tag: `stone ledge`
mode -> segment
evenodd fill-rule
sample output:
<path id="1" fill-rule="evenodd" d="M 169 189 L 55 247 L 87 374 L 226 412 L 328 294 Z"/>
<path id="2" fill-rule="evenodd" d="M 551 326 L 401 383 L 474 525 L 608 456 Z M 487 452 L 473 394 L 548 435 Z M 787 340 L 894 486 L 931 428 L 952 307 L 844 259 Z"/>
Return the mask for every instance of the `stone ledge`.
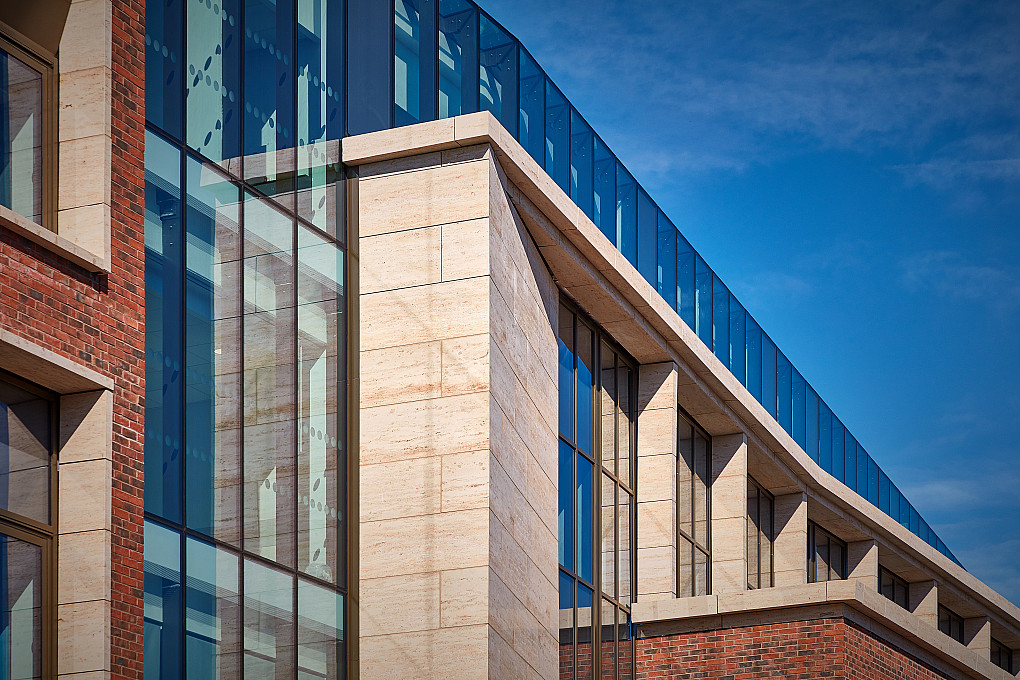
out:
<path id="1" fill-rule="evenodd" d="M 0 226 L 5 228 L 29 240 L 47 250 L 93 273 L 102 274 L 109 274 L 111 270 L 110 263 L 105 259 L 79 246 L 67 239 L 25 218 L 6 207 L 0 205 Z"/>
<path id="2" fill-rule="evenodd" d="M 764 624 L 777 616 L 786 621 L 808 620 L 848 616 L 857 624 L 881 638 L 897 637 L 920 649 L 924 654 L 938 660 L 971 678 L 1008 680 L 1014 677 L 974 651 L 943 634 L 937 629 L 860 582 L 844 580 L 698 597 L 637 602 L 631 611 L 640 637 L 653 637 Z M 896 646 L 902 646 L 897 640 L 889 640 Z"/>
<path id="3" fill-rule="evenodd" d="M 0 328 L 0 367 L 25 379 L 30 380 L 56 392 L 64 394 L 98 390 L 114 390 L 114 380 L 110 378 L 7 330 Z"/>

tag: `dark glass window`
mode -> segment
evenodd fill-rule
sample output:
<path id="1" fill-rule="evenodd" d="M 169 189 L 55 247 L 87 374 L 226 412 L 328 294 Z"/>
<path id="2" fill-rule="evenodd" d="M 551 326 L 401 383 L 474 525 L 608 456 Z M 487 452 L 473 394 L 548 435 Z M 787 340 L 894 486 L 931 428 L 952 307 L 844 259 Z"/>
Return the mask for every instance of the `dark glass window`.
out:
<path id="1" fill-rule="evenodd" d="M 899 577 L 884 567 L 879 566 L 879 589 L 883 596 L 894 602 L 901 607 L 909 610 L 909 584 L 903 579 Z"/>
<path id="2" fill-rule="evenodd" d="M 636 457 L 634 436 L 635 416 L 634 406 L 635 372 L 633 365 L 583 314 L 562 303 L 559 318 L 560 358 L 559 523 L 560 678 L 623 678 L 633 662 L 629 612 L 633 598 L 636 575 L 634 555 L 635 518 L 634 469 Z"/>
<path id="3" fill-rule="evenodd" d="M 346 0 L 347 16 L 347 26 L 355 26 L 359 29 L 347 31 L 346 54 L 347 115 L 346 130 L 350 136 L 387 129 L 392 126 L 394 90 L 392 81 L 394 56 L 389 36 L 394 24 L 393 6 L 389 3 L 376 0 Z M 335 7 L 340 3 L 329 3 Z"/>
<path id="4" fill-rule="evenodd" d="M 185 3 L 180 0 L 153 0 L 145 4 L 145 114 L 147 122 L 158 127 L 167 134 L 178 140 L 183 139 L 182 121 L 185 108 L 183 104 L 184 78 L 183 34 L 185 29 L 183 15 Z"/>
<path id="5" fill-rule="evenodd" d="M 766 490 L 752 478 L 748 476 L 747 485 L 747 584 L 749 589 L 769 588 L 774 586 L 774 496 Z"/>
<path id="6" fill-rule="evenodd" d="M 51 136 L 53 126 L 55 101 L 52 91 L 52 57 L 45 60 L 23 49 L 3 36 L 0 31 L 0 147 L 0 205 L 39 225 L 55 229 L 53 198 L 55 194 L 55 157 Z"/>
<path id="7" fill-rule="evenodd" d="M 481 13 L 479 62 L 480 108 L 491 112 L 511 134 L 515 136 L 518 114 L 517 92 L 518 82 L 518 52 L 516 40 L 503 31 L 490 17 Z"/>
<path id="8" fill-rule="evenodd" d="M 847 544 L 813 522 L 808 522 L 808 582 L 811 583 L 845 579 L 847 575 Z"/>
<path id="9" fill-rule="evenodd" d="M 993 663 L 1000 668 L 1010 673 L 1013 673 L 1013 651 L 1008 647 L 994 638 L 992 638 L 991 643 L 990 658 Z"/>
<path id="10" fill-rule="evenodd" d="M 711 439 L 707 433 L 682 413 L 678 418 L 677 480 L 678 572 L 678 597 L 709 595 L 711 586 L 709 568 L 711 561 L 710 524 L 711 468 Z"/>
<path id="11" fill-rule="evenodd" d="M 466 0 L 439 0 L 438 70 L 439 86 L 439 119 L 447 118 L 478 111 L 479 91 L 478 8 Z"/>
<path id="12" fill-rule="evenodd" d="M 938 608 L 938 627 L 941 632 L 964 645 L 964 622 L 963 618 L 947 607 L 939 603 Z"/>

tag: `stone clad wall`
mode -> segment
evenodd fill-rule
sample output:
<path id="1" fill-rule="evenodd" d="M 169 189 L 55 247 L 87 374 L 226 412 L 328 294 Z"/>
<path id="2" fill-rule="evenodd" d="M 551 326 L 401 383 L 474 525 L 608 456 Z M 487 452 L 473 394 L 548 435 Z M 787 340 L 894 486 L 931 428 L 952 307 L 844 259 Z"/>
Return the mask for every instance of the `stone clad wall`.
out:
<path id="1" fill-rule="evenodd" d="M 504 182 L 486 145 L 361 166 L 358 183 L 361 381 L 360 496 L 361 503 L 360 664 L 362 679 L 420 678 L 556 677 L 556 434 L 556 290 L 510 206 Z"/>

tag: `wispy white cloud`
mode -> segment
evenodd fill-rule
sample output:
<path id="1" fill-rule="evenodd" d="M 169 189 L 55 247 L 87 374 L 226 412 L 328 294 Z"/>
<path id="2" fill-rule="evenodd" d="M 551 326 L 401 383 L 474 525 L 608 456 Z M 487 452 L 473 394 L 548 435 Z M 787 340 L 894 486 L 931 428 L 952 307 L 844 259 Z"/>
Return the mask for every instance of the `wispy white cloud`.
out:
<path id="1" fill-rule="evenodd" d="M 949 299 L 981 304 L 1001 312 L 1012 310 L 1020 306 L 1020 277 L 1015 270 L 969 261 L 960 253 L 949 251 L 925 251 L 907 257 L 902 264 L 902 282 L 907 290 L 915 293 L 934 294 Z"/>

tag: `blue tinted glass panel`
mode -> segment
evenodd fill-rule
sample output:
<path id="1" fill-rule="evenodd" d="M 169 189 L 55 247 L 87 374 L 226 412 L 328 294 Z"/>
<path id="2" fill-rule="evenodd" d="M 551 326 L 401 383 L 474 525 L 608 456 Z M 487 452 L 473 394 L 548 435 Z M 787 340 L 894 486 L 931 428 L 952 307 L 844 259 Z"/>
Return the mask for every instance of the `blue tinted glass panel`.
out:
<path id="1" fill-rule="evenodd" d="M 890 512 L 890 482 L 888 477 L 885 472 L 879 469 L 879 509 L 888 515 Z"/>
<path id="2" fill-rule="evenodd" d="M 246 180 L 268 195 L 275 197 L 289 207 L 293 206 L 293 176 L 296 170 L 295 81 L 296 71 L 294 63 L 295 43 L 295 0 L 247 0 L 244 7 L 245 44 L 244 61 L 244 173 Z"/>
<path id="3" fill-rule="evenodd" d="M 868 454 L 868 491 L 867 498 L 872 504 L 878 506 L 879 502 L 879 482 L 878 467 L 875 461 Z"/>
<path id="4" fill-rule="evenodd" d="M 579 323 L 576 329 L 577 344 L 576 349 L 577 365 L 576 406 L 577 447 L 593 456 L 594 402 L 593 392 L 594 388 L 594 352 L 593 333 L 591 329 L 584 325 Z"/>
<path id="5" fill-rule="evenodd" d="M 901 491 L 900 496 L 900 504 L 899 521 L 904 527 L 909 529 L 909 519 L 912 508 L 909 503 Z"/>
<path id="6" fill-rule="evenodd" d="M 286 573 L 246 559 L 244 565 L 244 676 L 248 678 L 274 678 L 278 680 L 292 680 L 295 663 L 294 631 L 294 578 Z"/>
<path id="7" fill-rule="evenodd" d="M 839 479 L 839 476 L 835 474 L 833 463 L 832 438 L 832 415 L 828 406 L 820 400 L 819 405 L 819 464 L 822 468 L 831 473 Z"/>
<path id="8" fill-rule="evenodd" d="M 183 314 L 184 268 L 184 244 L 181 178 L 181 152 L 154 134 L 147 131 L 145 167 L 145 286 L 146 312 L 145 340 L 146 346 L 145 507 L 147 511 L 176 522 L 183 521 L 181 504 L 182 458 L 182 412 L 184 399 Z"/>
<path id="9" fill-rule="evenodd" d="M 840 481 L 846 483 L 845 466 L 846 458 L 845 447 L 846 431 L 844 426 L 837 418 L 832 417 L 832 474 Z"/>
<path id="10" fill-rule="evenodd" d="M 729 318 L 730 368 L 732 373 L 742 384 L 746 385 L 746 332 L 745 328 L 746 312 L 734 296 L 729 294 Z"/>
<path id="11" fill-rule="evenodd" d="M 518 116 L 518 100 L 517 96 L 518 78 L 518 49 L 516 41 L 483 13 L 481 17 L 480 40 L 480 109 L 490 111 L 511 134 L 515 135 Z"/>
<path id="12" fill-rule="evenodd" d="M 186 524 L 191 529 L 239 546 L 240 489 L 235 471 L 240 469 L 240 416 L 241 392 L 240 326 L 241 306 L 236 284 L 240 279 L 240 240 L 239 189 L 213 168 L 190 158 L 187 162 L 186 351 L 187 366 L 186 379 Z"/>
<path id="13" fill-rule="evenodd" d="M 177 140 L 183 138 L 182 124 L 184 76 L 183 41 L 184 22 L 183 13 L 184 2 L 180 0 L 153 0 L 145 5 L 145 84 L 145 113 L 147 121 L 159 127 Z"/>
<path id="14" fill-rule="evenodd" d="M 297 134 L 298 138 L 296 196 L 298 214 L 332 237 L 338 235 L 336 220 L 344 218 L 343 202 L 338 181 L 340 174 L 339 140 L 343 131 L 343 27 L 342 4 L 313 0 L 298 0 Z"/>
<path id="15" fill-rule="evenodd" d="M 189 3 L 187 10 L 187 44 L 188 68 L 185 78 L 187 105 L 187 144 L 215 162 L 223 164 L 241 155 L 241 71 L 240 0 L 222 0 L 218 4 Z M 147 80 L 146 92 L 150 87 Z"/>
<path id="16" fill-rule="evenodd" d="M 559 446 L 558 483 L 558 530 L 559 564 L 569 569 L 573 569 L 574 561 L 574 511 L 575 503 L 573 495 L 574 487 L 574 472 L 573 467 L 574 451 L 572 447 L 560 439 Z"/>
<path id="17" fill-rule="evenodd" d="M 240 676 L 240 657 L 241 603 L 239 593 L 239 562 L 236 555 L 189 537 L 186 541 L 186 560 L 185 593 L 186 677 L 190 680 L 201 678 L 213 680 L 231 680 Z"/>
<path id="18" fill-rule="evenodd" d="M 593 470 L 593 464 L 582 456 L 576 456 L 577 473 L 576 488 L 576 528 L 576 572 L 580 578 L 590 582 L 592 578 L 594 553 L 593 548 L 593 489 L 594 485 Z"/>
<path id="19" fill-rule="evenodd" d="M 574 319 L 572 314 L 561 307 L 560 312 L 558 346 L 559 384 L 558 388 L 559 396 L 558 416 L 559 426 L 559 432 L 570 440 L 574 439 L 573 419 L 574 415 L 574 376 L 573 372 L 574 334 Z"/>
<path id="20" fill-rule="evenodd" d="M 784 430 L 792 435 L 792 368 L 788 359 L 781 352 L 777 352 L 777 400 L 778 422 Z"/>
<path id="21" fill-rule="evenodd" d="M 899 510 L 901 502 L 901 495 L 897 487 L 890 480 L 890 505 L 889 514 L 894 520 L 899 521 L 899 517 L 900 515 Z"/>
<path id="22" fill-rule="evenodd" d="M 697 325 L 696 314 L 696 287 L 695 283 L 696 273 L 695 253 L 693 249 L 684 237 L 678 231 L 677 238 L 677 291 L 679 312 L 682 319 L 690 328 L 696 332 Z"/>
<path id="23" fill-rule="evenodd" d="M 318 678 L 336 680 L 345 676 L 342 665 L 343 658 L 340 651 L 344 638 L 344 597 L 329 588 L 299 579 L 297 585 L 298 614 L 297 619 L 297 659 L 299 680 Z"/>
<path id="24" fill-rule="evenodd" d="M 181 622 L 183 613 L 181 567 L 181 535 L 175 531 L 146 520 L 144 527 L 144 675 L 148 678 L 181 678 L 183 643 Z"/>
<path id="25" fill-rule="evenodd" d="M 637 193 L 637 183 L 621 163 L 617 163 L 616 177 L 617 183 L 616 206 L 616 223 L 617 227 L 616 246 L 632 265 L 637 266 L 637 217 L 636 213 Z"/>
<path id="26" fill-rule="evenodd" d="M 777 417 L 777 369 L 776 365 L 777 353 L 776 346 L 764 332 L 762 338 L 762 402 L 767 411 L 775 418 Z"/>
<path id="27" fill-rule="evenodd" d="M 868 498 L 868 462 L 869 456 L 860 444 L 856 442 L 857 458 L 857 483 L 856 490 L 858 494 L 865 498 Z"/>
<path id="28" fill-rule="evenodd" d="M 747 382 L 746 386 L 751 394 L 758 402 L 762 404 L 762 353 L 761 349 L 762 335 L 761 329 L 751 316 L 747 314 L 746 327 L 746 350 Z"/>
<path id="29" fill-rule="evenodd" d="M 656 222 L 658 210 L 645 191 L 639 187 L 638 192 L 638 271 L 652 286 L 656 286 L 656 262 L 657 228 Z"/>
<path id="30" fill-rule="evenodd" d="M 805 434 L 806 446 L 805 451 L 814 461 L 819 462 L 820 458 L 819 451 L 819 416 L 818 412 L 819 400 L 816 393 L 812 387 L 806 384 L 805 413 Z"/>
<path id="31" fill-rule="evenodd" d="M 438 65 L 439 85 L 439 115 L 441 119 L 478 111 L 479 94 L 478 77 L 479 72 L 478 51 L 478 10 L 473 4 L 463 0 L 439 0 L 439 61 Z"/>
<path id="32" fill-rule="evenodd" d="M 728 370 L 730 366 L 729 321 L 729 307 L 730 293 L 719 278 L 713 275 L 713 310 L 712 319 L 713 327 L 712 331 L 713 343 L 712 347 L 715 354 Z"/>
<path id="33" fill-rule="evenodd" d="M 545 119 L 546 129 L 545 152 L 545 170 L 565 193 L 570 191 L 569 140 L 569 124 L 570 108 L 566 100 L 552 82 L 547 79 L 546 84 L 546 110 Z"/>
<path id="34" fill-rule="evenodd" d="M 356 26 L 360 29 L 349 31 L 347 35 L 347 95 L 346 99 L 347 117 L 346 129 L 350 136 L 386 129 L 392 126 L 394 88 L 392 82 L 393 55 L 389 41 L 380 37 L 389 35 L 394 23 L 393 9 L 390 3 L 377 0 L 347 0 L 348 26 Z"/>
<path id="35" fill-rule="evenodd" d="M 806 449 L 805 430 L 805 389 L 806 385 L 804 379 L 796 369 L 792 369 L 792 408 L 793 430 L 792 435 L 795 441 L 800 445 L 802 449 Z"/>
<path id="36" fill-rule="evenodd" d="M 574 600 L 574 579 L 568 574 L 561 571 L 559 574 L 559 608 L 568 610 L 572 609 Z"/>
<path id="37" fill-rule="evenodd" d="M 696 253 L 695 300 L 697 324 L 696 333 L 711 351 L 714 344 L 713 339 L 712 316 L 713 311 L 712 300 L 714 274 L 701 257 Z"/>
<path id="38" fill-rule="evenodd" d="M 439 63 L 437 48 L 438 32 L 435 0 L 394 0 L 394 124 L 398 126 L 433 120 L 437 113 L 437 85 L 436 76 Z"/>
<path id="39" fill-rule="evenodd" d="M 528 53 L 521 49 L 520 54 L 520 91 L 518 141 L 538 163 L 544 167 L 545 159 L 545 75 Z"/>
<path id="40" fill-rule="evenodd" d="M 657 229 L 658 233 L 657 273 L 657 289 L 659 293 L 672 309 L 677 310 L 676 259 L 677 230 L 660 209 L 658 213 Z"/>
<path id="41" fill-rule="evenodd" d="M 919 531 L 919 516 L 915 508 L 912 505 L 910 508 L 909 525 L 909 530 L 918 535 Z"/>
<path id="42" fill-rule="evenodd" d="M 857 460 L 856 441 L 852 436 L 849 431 L 844 430 L 844 483 L 853 490 L 857 491 L 857 481 L 856 477 L 857 465 Z"/>
<path id="43" fill-rule="evenodd" d="M 575 110 L 571 108 L 570 180 L 570 197 L 590 219 L 595 220 L 594 206 L 594 167 L 593 163 L 594 143 L 594 136 L 591 129 Z"/>
<path id="44" fill-rule="evenodd" d="M 593 220 L 602 233 L 615 245 L 616 241 L 616 169 L 617 161 L 605 145 L 599 138 L 595 136 L 594 167 L 595 177 L 593 211 Z"/>

